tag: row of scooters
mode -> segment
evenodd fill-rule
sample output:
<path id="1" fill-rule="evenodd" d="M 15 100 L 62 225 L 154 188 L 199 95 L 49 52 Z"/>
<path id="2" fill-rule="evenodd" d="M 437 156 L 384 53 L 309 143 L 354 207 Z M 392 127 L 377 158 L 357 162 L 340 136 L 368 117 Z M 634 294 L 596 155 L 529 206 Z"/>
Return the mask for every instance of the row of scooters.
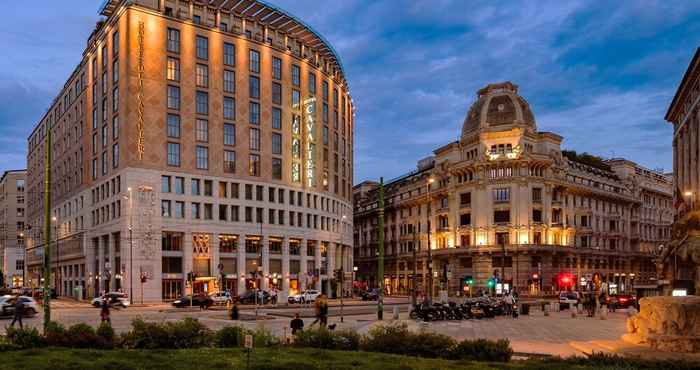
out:
<path id="1" fill-rule="evenodd" d="M 506 314 L 505 304 L 502 299 L 485 297 L 468 299 L 463 303 L 459 304 L 455 302 L 443 303 L 434 303 L 431 305 L 424 303 L 417 305 L 410 311 L 409 315 L 410 319 L 427 321 L 458 320 L 492 318 Z"/>

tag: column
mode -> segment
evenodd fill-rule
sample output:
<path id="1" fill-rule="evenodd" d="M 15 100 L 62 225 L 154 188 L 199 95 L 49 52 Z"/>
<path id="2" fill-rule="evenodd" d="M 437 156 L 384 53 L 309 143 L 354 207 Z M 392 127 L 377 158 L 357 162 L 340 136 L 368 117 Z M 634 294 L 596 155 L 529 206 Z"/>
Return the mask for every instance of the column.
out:
<path id="1" fill-rule="evenodd" d="M 315 262 L 315 268 L 318 272 L 319 270 L 319 275 L 317 280 L 315 284 L 315 289 L 321 291 L 322 284 L 322 280 L 320 272 L 322 265 L 321 248 L 321 241 L 316 239 L 315 244 L 314 252 Z"/>
<path id="2" fill-rule="evenodd" d="M 110 281 L 109 285 L 111 290 L 115 290 L 116 284 L 116 280 L 115 275 L 119 272 L 120 266 L 116 266 L 115 239 L 113 233 L 107 234 L 109 250 L 108 249 L 109 254 L 110 272 L 111 276 L 110 277 Z"/>
<path id="3" fill-rule="evenodd" d="M 422 278 L 421 283 L 422 283 L 421 287 L 423 291 L 424 294 L 427 294 L 427 284 L 427 262 L 425 258 L 422 258 L 419 260 L 422 266 Z"/>
<path id="4" fill-rule="evenodd" d="M 290 276 L 289 238 L 288 235 L 283 237 L 282 246 L 282 294 L 286 297 L 289 293 L 290 279 L 289 274 Z"/>
<path id="5" fill-rule="evenodd" d="M 262 259 L 262 272 L 263 276 L 260 279 L 261 289 L 268 290 L 269 282 L 269 239 L 267 235 L 261 235 Z"/>
<path id="6" fill-rule="evenodd" d="M 336 243 L 328 243 L 327 246 L 327 255 L 326 260 L 328 261 L 327 266 L 327 270 L 326 274 L 330 277 L 338 265 L 336 263 Z"/>
<path id="7" fill-rule="evenodd" d="M 96 245 L 97 251 L 96 251 L 98 258 L 98 271 L 96 271 L 95 279 L 94 279 L 93 283 L 98 283 L 97 290 L 95 291 L 95 295 L 101 294 L 101 291 L 105 289 L 103 278 L 105 273 L 104 264 L 104 249 L 102 245 L 103 241 L 102 237 L 96 237 L 97 244 Z"/>
<path id="8" fill-rule="evenodd" d="M 219 267 L 221 259 L 220 258 L 220 245 L 218 235 L 213 233 L 210 242 L 210 248 L 211 266 L 212 276 L 216 277 L 218 284 L 218 291 L 224 291 L 224 282 L 225 276 L 222 275 L 222 271 Z"/>
<path id="9" fill-rule="evenodd" d="M 306 290 L 308 285 L 308 281 L 307 258 L 307 239 L 300 239 L 300 270 L 298 274 L 298 278 L 299 288 L 300 292 Z"/>
<path id="10" fill-rule="evenodd" d="M 244 240 L 245 236 L 243 235 L 239 235 L 236 242 L 237 244 L 236 248 L 237 252 L 237 293 L 240 295 L 246 291 L 245 278 L 247 274 L 246 267 L 246 257 Z"/>
<path id="11" fill-rule="evenodd" d="M 183 236 L 183 249 L 182 253 L 183 261 L 183 278 L 185 281 L 184 287 L 186 287 L 190 284 L 187 280 L 187 275 L 189 272 L 193 272 L 193 237 L 192 232 L 186 231 Z M 138 262 L 134 269 L 134 284 L 135 290 L 138 290 L 139 283 L 136 282 L 140 281 L 138 279 L 140 272 L 139 265 Z M 193 291 L 192 286 L 189 286 L 189 290 L 185 289 L 186 292 L 192 293 Z M 138 242 L 134 245 L 137 246 Z"/>

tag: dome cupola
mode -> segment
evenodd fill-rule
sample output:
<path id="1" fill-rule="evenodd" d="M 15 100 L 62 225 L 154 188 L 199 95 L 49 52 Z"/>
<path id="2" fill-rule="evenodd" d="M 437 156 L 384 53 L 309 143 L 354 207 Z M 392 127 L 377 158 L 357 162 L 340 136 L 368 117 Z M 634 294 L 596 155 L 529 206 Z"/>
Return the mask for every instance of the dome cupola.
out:
<path id="1" fill-rule="evenodd" d="M 518 86 L 509 82 L 502 82 L 488 85 L 477 92 L 478 99 L 471 107 L 464 121 L 462 131 L 462 138 L 475 131 L 492 129 L 501 130 L 516 126 L 525 126 L 535 132 L 536 128 L 534 116 L 527 102 L 518 93 Z"/>

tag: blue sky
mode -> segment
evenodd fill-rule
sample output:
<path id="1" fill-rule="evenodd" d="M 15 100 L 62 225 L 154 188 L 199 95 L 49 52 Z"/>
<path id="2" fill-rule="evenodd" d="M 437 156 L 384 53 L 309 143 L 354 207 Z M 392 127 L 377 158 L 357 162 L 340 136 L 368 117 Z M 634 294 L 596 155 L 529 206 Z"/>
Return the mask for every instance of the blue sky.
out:
<path id="1" fill-rule="evenodd" d="M 479 88 L 489 83 L 509 80 L 519 85 L 521 94 L 531 103 L 539 129 L 564 135 L 563 147 L 605 156 L 623 156 L 651 168 L 672 168 L 671 126 L 662 119 L 678 84 L 697 46 L 700 35 L 700 2 L 684 1 L 470 1 L 428 0 L 344 1 L 268 0 L 307 22 L 329 39 L 342 58 L 357 109 L 355 139 L 355 181 L 393 177 L 413 169 L 417 160 L 430 155 L 435 148 L 458 139 L 464 117 Z M 4 51 L 0 63 L 0 170 L 26 167 L 26 138 L 78 61 L 97 17 L 98 0 L 41 0 L 33 3 L 9 2 L 3 6 L 4 16 L 0 28 L 0 47 Z"/>

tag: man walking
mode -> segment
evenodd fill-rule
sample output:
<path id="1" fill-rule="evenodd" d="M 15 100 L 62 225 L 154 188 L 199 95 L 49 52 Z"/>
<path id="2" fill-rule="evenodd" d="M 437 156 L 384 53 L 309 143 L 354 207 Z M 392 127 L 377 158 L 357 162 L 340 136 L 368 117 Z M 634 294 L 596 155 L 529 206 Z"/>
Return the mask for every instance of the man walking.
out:
<path id="1" fill-rule="evenodd" d="M 504 298 L 505 312 L 505 313 L 507 317 L 512 316 L 512 308 L 514 303 L 513 296 L 509 293 L 507 293 Z"/>
<path id="2" fill-rule="evenodd" d="M 13 320 L 10 326 L 14 327 L 15 322 L 19 321 L 19 325 L 21 329 L 23 329 L 23 325 L 22 318 L 24 314 L 24 304 L 19 297 L 17 297 L 16 302 L 14 306 L 15 312 L 14 310 L 14 315 Z"/>

